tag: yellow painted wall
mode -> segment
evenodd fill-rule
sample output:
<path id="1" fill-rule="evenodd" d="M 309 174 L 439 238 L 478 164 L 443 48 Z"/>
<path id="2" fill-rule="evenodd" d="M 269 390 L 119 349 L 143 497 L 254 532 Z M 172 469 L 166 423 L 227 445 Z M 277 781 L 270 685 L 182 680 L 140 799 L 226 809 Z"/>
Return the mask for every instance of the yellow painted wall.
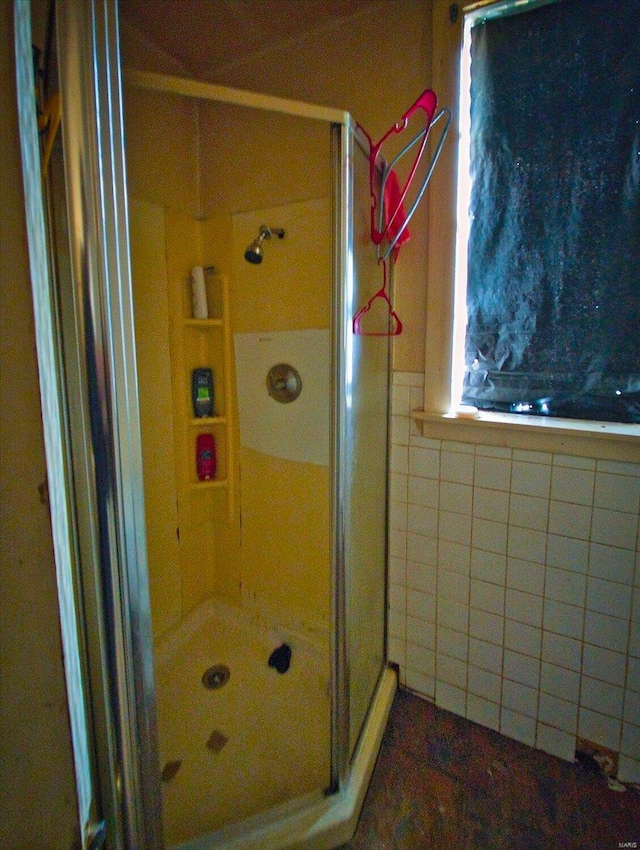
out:
<path id="1" fill-rule="evenodd" d="M 233 233 L 231 216 L 220 210 L 214 208 L 201 223 L 201 236 L 204 256 L 214 258 L 217 269 L 231 273 L 233 266 Z"/>
<path id="2" fill-rule="evenodd" d="M 246 59 L 231 63 L 206 81 L 348 110 L 368 132 L 374 141 L 378 140 L 425 88 L 431 84 L 437 69 L 432 69 L 432 14 L 435 7 L 441 16 L 447 16 L 450 3 L 445 0 L 376 0 L 346 22 L 320 24 L 309 36 L 274 45 Z M 394 366 L 397 370 L 423 372 L 425 359 L 425 332 L 427 317 L 427 269 L 429 261 L 428 216 L 446 214 L 446 204 L 440 205 L 436 193 L 430 188 L 413 219 L 411 240 L 403 247 L 396 271 L 395 303 L 403 324 L 403 334 L 394 340 Z M 140 69 L 171 73 L 166 58 L 125 33 L 125 60 Z M 452 105 L 448 91 L 442 91 L 441 105 Z M 253 153 L 245 158 L 249 164 L 257 162 Z M 453 149 L 454 133 L 446 144 Z M 430 289 L 439 290 L 437 278 Z M 250 204 L 235 209 L 251 209 Z"/>
<path id="3" fill-rule="evenodd" d="M 124 93 L 128 188 L 131 195 L 159 205 L 188 212 L 195 218 L 200 217 L 200 179 L 198 110 L 195 101 L 169 94 L 136 89 L 132 86 L 126 86 Z"/>
<path id="4" fill-rule="evenodd" d="M 202 203 L 204 215 L 236 212 L 277 206 L 307 199 L 328 196 L 330 189 L 329 147 L 330 131 L 328 123 L 233 105 L 202 102 L 200 110 L 201 131 Z"/>
<path id="5" fill-rule="evenodd" d="M 258 209 L 248 213 L 233 215 L 234 263 L 233 267 L 234 283 L 232 295 L 232 322 L 234 333 L 245 333 L 329 328 L 330 324 L 331 274 L 331 240 L 329 199 L 325 197 L 310 201 Z M 285 228 L 285 238 L 280 240 L 275 237 L 263 244 L 265 260 L 259 265 L 248 264 L 243 257 L 246 246 L 255 238 L 262 223 Z"/>
<path id="6" fill-rule="evenodd" d="M 378 0 L 347 21 L 320 27 L 307 37 L 289 40 L 286 44 L 277 44 L 243 61 L 237 61 L 215 75 L 209 81 L 348 110 L 368 132 L 374 141 L 378 140 L 432 81 L 431 21 L 433 0 Z M 412 239 L 403 246 L 396 272 L 395 305 L 403 323 L 403 334 L 394 340 L 394 367 L 401 370 L 423 372 L 424 364 L 427 285 L 429 205 L 423 200 L 411 224 Z M 442 14 L 448 13 L 449 1 L 436 0 Z M 437 199 L 432 198 L 431 207 L 435 215 L 439 214 Z"/>

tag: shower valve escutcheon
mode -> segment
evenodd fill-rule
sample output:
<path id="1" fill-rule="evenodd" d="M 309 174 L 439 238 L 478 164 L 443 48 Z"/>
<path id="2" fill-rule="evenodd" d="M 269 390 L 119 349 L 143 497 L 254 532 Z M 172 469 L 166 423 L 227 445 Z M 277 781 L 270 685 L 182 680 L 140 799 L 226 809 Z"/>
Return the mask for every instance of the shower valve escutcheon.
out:
<path id="1" fill-rule="evenodd" d="M 289 403 L 297 399 L 301 392 L 302 388 L 302 380 L 297 370 L 288 364 L 283 363 L 272 366 L 267 375 L 266 384 L 269 395 L 276 401 L 283 403 Z"/>

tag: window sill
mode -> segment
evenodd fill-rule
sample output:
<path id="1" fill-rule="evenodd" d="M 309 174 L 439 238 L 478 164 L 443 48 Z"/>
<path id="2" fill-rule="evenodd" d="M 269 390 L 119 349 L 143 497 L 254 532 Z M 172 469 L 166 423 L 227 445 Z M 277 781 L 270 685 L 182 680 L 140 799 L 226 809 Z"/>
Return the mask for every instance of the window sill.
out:
<path id="1" fill-rule="evenodd" d="M 479 443 L 526 450 L 551 452 L 640 463 L 640 425 L 516 415 L 481 411 L 474 418 L 467 415 L 445 414 L 416 410 L 411 413 L 412 418 L 418 423 L 424 437 L 473 443 Z"/>

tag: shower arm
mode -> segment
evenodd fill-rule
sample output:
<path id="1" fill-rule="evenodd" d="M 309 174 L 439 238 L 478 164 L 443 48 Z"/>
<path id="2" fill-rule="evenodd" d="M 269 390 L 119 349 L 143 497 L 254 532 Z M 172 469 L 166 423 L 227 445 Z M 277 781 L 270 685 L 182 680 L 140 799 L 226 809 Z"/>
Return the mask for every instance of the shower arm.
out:
<path id="1" fill-rule="evenodd" d="M 269 239 L 273 235 L 277 236 L 280 240 L 284 238 L 285 232 L 283 228 L 272 228 L 265 225 L 261 225 L 259 229 L 259 234 L 264 238 Z"/>

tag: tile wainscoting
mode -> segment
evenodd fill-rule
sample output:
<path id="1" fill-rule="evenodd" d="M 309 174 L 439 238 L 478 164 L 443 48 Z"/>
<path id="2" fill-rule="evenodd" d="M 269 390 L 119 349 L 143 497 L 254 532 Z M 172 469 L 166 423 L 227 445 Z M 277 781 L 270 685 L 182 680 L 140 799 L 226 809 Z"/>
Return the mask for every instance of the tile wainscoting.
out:
<path id="1" fill-rule="evenodd" d="M 389 658 L 400 666 L 401 682 L 441 707 L 566 760 L 573 761 L 578 737 L 619 754 L 618 779 L 640 783 L 640 561 L 639 546 L 640 464 L 435 439 L 424 438 L 409 412 L 423 407 L 423 374 L 394 372 L 393 383 L 390 479 Z"/>

